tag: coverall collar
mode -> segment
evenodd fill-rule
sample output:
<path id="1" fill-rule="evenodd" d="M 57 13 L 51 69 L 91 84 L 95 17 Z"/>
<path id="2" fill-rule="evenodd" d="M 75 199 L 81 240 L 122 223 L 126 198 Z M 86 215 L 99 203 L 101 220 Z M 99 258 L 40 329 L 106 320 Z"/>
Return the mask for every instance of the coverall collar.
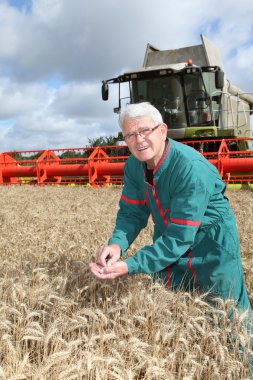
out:
<path id="1" fill-rule="evenodd" d="M 172 143 L 170 139 L 168 138 L 166 138 L 166 146 L 163 154 L 160 160 L 155 168 L 154 167 L 153 173 L 156 178 L 158 178 L 166 167 L 168 165 L 165 165 L 165 164 L 169 158 L 169 154 L 171 147 Z M 144 172 L 146 171 L 147 167 L 146 163 L 144 162 L 143 164 Z"/>

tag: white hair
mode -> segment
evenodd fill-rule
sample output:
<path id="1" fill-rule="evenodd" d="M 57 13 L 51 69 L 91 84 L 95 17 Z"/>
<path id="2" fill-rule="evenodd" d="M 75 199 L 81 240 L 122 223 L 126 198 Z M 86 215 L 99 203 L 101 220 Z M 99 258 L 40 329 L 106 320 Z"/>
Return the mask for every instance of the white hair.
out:
<path id="1" fill-rule="evenodd" d="M 148 102 L 141 102 L 143 103 L 131 104 L 127 105 L 125 109 L 120 113 L 119 122 L 120 128 L 123 129 L 123 125 L 126 119 L 132 119 L 136 120 L 144 117 L 148 117 L 152 119 L 156 125 L 164 123 L 161 114 L 158 110 L 157 108 L 156 108 Z"/>

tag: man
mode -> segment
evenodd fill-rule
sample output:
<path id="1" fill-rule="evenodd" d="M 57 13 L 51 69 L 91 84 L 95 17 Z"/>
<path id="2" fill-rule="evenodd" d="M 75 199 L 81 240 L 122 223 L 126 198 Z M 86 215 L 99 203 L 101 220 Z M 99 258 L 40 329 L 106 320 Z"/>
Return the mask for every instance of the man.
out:
<path id="1" fill-rule="evenodd" d="M 216 168 L 194 149 L 175 141 L 167 138 L 167 129 L 158 110 L 148 103 L 130 104 L 120 116 L 120 123 L 124 138 L 132 154 L 126 162 L 124 172 L 124 186 L 116 221 L 116 226 L 107 246 L 100 248 L 97 253 L 96 263 L 90 263 L 91 272 L 99 279 L 112 279 L 128 274 L 147 273 L 156 278 L 161 278 L 169 289 L 197 290 L 203 292 L 210 291 L 210 297 L 234 298 L 239 309 L 251 311 L 243 273 L 237 229 L 233 213 L 228 200 L 224 194 L 225 186 Z M 147 224 L 150 213 L 154 221 L 153 244 L 144 246 L 131 257 L 124 259 L 125 252 L 140 232 Z"/>

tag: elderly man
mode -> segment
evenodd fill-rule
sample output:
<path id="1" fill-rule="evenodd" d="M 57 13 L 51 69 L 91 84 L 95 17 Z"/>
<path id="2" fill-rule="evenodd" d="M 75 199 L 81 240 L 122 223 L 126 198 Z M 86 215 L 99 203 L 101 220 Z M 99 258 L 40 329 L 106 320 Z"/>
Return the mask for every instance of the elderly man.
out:
<path id="1" fill-rule="evenodd" d="M 236 223 L 228 200 L 224 194 L 225 186 L 216 168 L 194 149 L 175 141 L 167 138 L 167 129 L 158 110 L 148 103 L 130 104 L 120 116 L 120 123 L 124 138 L 132 154 L 126 162 L 124 172 L 124 186 L 116 221 L 116 226 L 107 246 L 100 248 L 97 253 L 96 262 L 89 265 L 91 270 L 98 279 L 112 279 L 128 274 L 146 273 L 163 280 L 166 286 L 172 289 L 197 290 L 203 292 L 210 291 L 210 297 L 234 298 L 239 309 L 251 309 L 244 279 Z M 133 255 L 124 259 L 126 251 L 139 233 L 147 224 L 150 213 L 154 221 L 153 244 L 144 246 Z"/>

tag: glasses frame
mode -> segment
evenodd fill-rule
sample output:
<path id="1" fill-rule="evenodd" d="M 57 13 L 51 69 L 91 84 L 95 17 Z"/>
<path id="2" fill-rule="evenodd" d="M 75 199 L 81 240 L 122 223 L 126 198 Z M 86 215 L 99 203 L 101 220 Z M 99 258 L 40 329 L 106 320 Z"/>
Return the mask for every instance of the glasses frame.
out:
<path id="1" fill-rule="evenodd" d="M 123 136 L 124 141 L 126 142 L 133 137 L 135 137 L 135 139 L 138 135 L 144 138 L 147 136 L 144 134 L 140 130 L 136 132 L 130 132 L 127 134 Z M 142 128 L 145 133 L 147 132 L 147 135 L 148 135 L 158 128 L 162 124 L 159 124 L 154 127 L 144 127 Z"/>

